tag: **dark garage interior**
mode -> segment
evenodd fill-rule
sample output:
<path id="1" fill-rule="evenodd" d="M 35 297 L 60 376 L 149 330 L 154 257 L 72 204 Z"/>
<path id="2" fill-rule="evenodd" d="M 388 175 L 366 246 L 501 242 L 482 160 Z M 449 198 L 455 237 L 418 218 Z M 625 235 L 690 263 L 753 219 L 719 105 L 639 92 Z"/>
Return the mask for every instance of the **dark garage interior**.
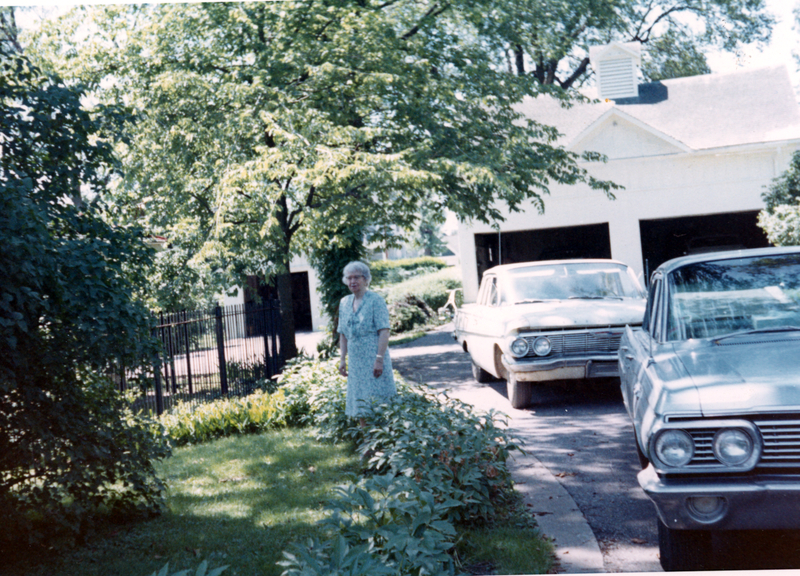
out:
<path id="1" fill-rule="evenodd" d="M 767 247 L 769 243 L 764 233 L 757 225 L 758 210 L 743 212 L 640 221 L 640 231 L 643 259 L 643 268 L 646 276 L 662 263 L 670 259 L 684 255 L 722 250 Z"/>
<path id="2" fill-rule="evenodd" d="M 611 253 L 608 223 L 590 225 L 509 232 L 476 234 L 475 238 L 477 267 L 479 277 L 489 268 L 497 265 L 531 261 L 583 258 L 611 258 Z"/>

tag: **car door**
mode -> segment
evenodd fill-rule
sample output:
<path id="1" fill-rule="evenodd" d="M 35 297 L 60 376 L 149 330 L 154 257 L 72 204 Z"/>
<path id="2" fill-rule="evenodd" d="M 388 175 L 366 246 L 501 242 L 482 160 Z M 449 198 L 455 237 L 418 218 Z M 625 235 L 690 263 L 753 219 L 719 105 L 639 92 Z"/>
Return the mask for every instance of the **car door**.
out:
<path id="1" fill-rule="evenodd" d="M 500 305 L 500 294 L 497 276 L 491 274 L 484 276 L 475 312 L 470 324 L 471 340 L 469 347 L 469 351 L 476 364 L 491 373 L 495 374 L 494 351 L 494 345 L 499 339 L 498 333 L 501 325 L 497 315 L 497 309 Z"/>
<path id="2" fill-rule="evenodd" d="M 662 281 L 661 275 L 657 274 L 652 278 L 643 323 L 641 328 L 632 328 L 628 325 L 620 350 L 620 380 L 624 404 L 636 427 L 641 420 L 641 416 L 644 410 L 642 399 L 647 397 L 650 387 L 650 380 L 646 372 L 651 362 L 653 345 L 658 339 L 658 333 L 661 323 L 660 317 L 663 306 Z"/>

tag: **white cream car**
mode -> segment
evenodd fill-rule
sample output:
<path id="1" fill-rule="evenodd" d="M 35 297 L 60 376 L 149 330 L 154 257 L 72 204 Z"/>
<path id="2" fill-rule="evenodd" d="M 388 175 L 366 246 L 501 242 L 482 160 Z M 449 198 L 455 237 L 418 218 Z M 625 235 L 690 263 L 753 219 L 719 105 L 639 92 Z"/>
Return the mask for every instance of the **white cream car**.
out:
<path id="1" fill-rule="evenodd" d="M 531 403 L 536 385 L 555 380 L 614 377 L 618 375 L 617 350 L 626 325 L 641 326 L 644 314 L 645 294 L 631 269 L 619 261 L 597 259 L 530 262 L 498 266 L 487 270 L 483 275 L 477 301 L 459 308 L 454 319 L 454 337 L 472 359 L 474 376 L 478 382 L 489 382 L 493 377 L 506 379 L 509 400 L 514 408 L 521 408 Z"/>

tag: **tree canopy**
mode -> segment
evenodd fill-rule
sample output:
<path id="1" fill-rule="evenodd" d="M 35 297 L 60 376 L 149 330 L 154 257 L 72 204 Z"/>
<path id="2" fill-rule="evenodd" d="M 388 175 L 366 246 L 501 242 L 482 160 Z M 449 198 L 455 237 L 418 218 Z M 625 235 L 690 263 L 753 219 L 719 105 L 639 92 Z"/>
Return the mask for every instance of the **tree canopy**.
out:
<path id="1" fill-rule="evenodd" d="M 556 130 L 522 117 L 514 108 L 524 97 L 537 95 L 543 88 L 534 78 L 510 75 L 495 65 L 491 46 L 469 22 L 488 10 L 507 9 L 506 1 L 421 3 L 410 0 L 307 0 L 283 2 L 137 5 L 84 8 L 50 27 L 37 42 L 59 68 L 89 84 L 104 102 L 125 106 L 135 120 L 125 124 L 116 145 L 126 173 L 112 194 L 120 218 L 143 224 L 152 234 L 165 237 L 173 248 L 172 266 L 217 273 L 220 286 L 242 274 L 277 274 L 285 324 L 293 325 L 289 279 L 281 284 L 293 255 L 312 252 L 330 239 L 329 231 L 367 223 L 373 240 L 392 241 L 392 230 L 413 228 L 421 202 L 438 212 L 450 209 L 464 219 L 500 220 L 502 203 L 514 210 L 529 198 L 540 206 L 552 183 L 585 183 L 608 192 L 614 185 L 593 180 L 578 163 L 581 158 L 555 145 Z M 596 161 L 600 156 L 588 153 L 583 159 Z"/>
<path id="2" fill-rule="evenodd" d="M 495 54 L 498 61 L 504 61 L 509 71 L 522 75 L 531 75 L 543 84 L 569 88 L 585 82 L 591 69 L 588 53 L 589 46 L 606 44 L 612 41 L 641 42 L 645 49 L 642 68 L 646 81 L 708 72 L 704 54 L 709 48 L 733 51 L 753 42 L 762 43 L 768 41 L 774 20 L 766 10 L 765 0 L 511 0 L 502 8 L 474 15 L 476 25 L 486 37 L 494 39 Z"/>

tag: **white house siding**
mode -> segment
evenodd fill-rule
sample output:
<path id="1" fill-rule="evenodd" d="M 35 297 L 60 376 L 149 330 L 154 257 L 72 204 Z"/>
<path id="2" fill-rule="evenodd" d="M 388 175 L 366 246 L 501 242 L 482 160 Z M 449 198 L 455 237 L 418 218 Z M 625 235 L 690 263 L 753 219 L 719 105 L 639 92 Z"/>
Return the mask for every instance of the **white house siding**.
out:
<path id="1" fill-rule="evenodd" d="M 541 216 L 531 204 L 518 213 L 507 214 L 507 220 L 501 224 L 501 232 L 567 227 L 589 224 L 608 224 L 612 257 L 628 264 L 641 276 L 644 272 L 640 233 L 640 221 L 689 216 L 742 212 L 763 209 L 761 194 L 770 182 L 788 167 L 792 152 L 800 146 L 800 140 L 791 142 L 689 153 L 611 160 L 604 164 L 584 165 L 595 177 L 614 181 L 626 188 L 615 192 L 616 200 L 610 200 L 600 191 L 591 190 L 586 186 L 555 186 L 545 198 L 545 213 Z M 474 301 L 477 295 L 478 282 L 475 242 L 475 233 L 494 233 L 492 226 L 462 223 L 459 227 L 460 251 L 466 301 Z"/>
<path id="2" fill-rule="evenodd" d="M 544 198 L 545 212 L 542 216 L 531 203 L 515 214 L 503 211 L 506 221 L 499 223 L 502 255 L 502 235 L 511 232 L 558 229 L 560 235 L 580 235 L 578 226 L 603 225 L 592 230 L 592 243 L 605 236 L 606 225 L 611 258 L 626 262 L 641 276 L 652 263 L 643 261 L 642 230 L 646 228 L 649 247 L 662 240 L 656 232 L 671 225 L 667 219 L 704 216 L 708 218 L 677 221 L 669 239 L 674 253 L 682 224 L 696 233 L 713 220 L 718 231 L 731 223 L 747 223 L 749 240 L 767 243 L 754 224 L 753 214 L 763 208 L 762 194 L 767 186 L 788 167 L 793 152 L 800 147 L 800 110 L 784 65 L 727 74 L 698 76 L 640 85 L 638 97 L 576 105 L 566 110 L 548 96 L 529 100 L 520 105 L 520 111 L 530 118 L 555 127 L 562 133 L 558 143 L 577 153 L 589 150 L 605 154 L 609 162 L 582 164 L 593 176 L 625 186 L 615 193 L 615 201 L 585 186 L 554 186 Z M 474 223 L 460 224 L 458 230 L 465 300 L 474 302 L 479 284 L 475 234 L 497 234 L 496 227 Z M 515 238 L 528 254 L 536 253 L 537 241 L 557 236 L 543 232 Z M 496 240 L 488 236 L 481 239 L 483 245 Z"/>

